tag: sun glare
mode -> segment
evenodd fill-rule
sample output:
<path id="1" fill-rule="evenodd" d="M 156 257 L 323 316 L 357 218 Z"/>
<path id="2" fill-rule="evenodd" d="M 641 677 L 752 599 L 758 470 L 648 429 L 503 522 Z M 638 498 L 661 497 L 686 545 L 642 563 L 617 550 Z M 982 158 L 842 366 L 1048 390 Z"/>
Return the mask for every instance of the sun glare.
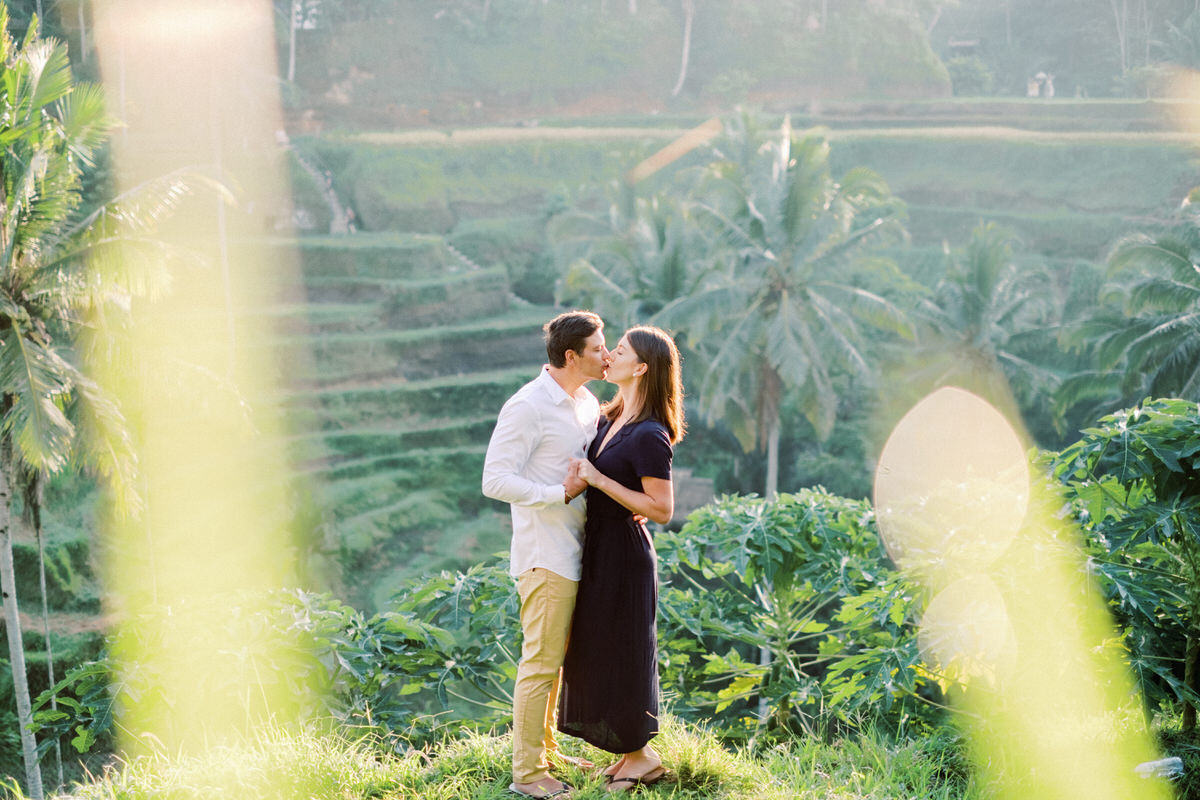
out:
<path id="1" fill-rule="evenodd" d="M 142 474 L 145 511 L 138 519 L 111 519 L 107 540 L 107 602 L 119 619 L 117 637 L 122 674 L 140 688 L 117 722 L 121 730 L 146 732 L 121 742 L 126 753 L 215 742 L 263 717 L 283 721 L 306 700 L 267 665 L 280 663 L 266 648 L 271 636 L 254 626 L 268 593 L 294 581 L 280 421 L 271 407 L 283 366 L 271 355 L 267 313 L 286 279 L 288 263 L 278 248 L 253 245 L 287 204 L 288 191 L 276 131 L 283 127 L 274 70 L 272 5 L 266 0 L 174 0 L 151 3 L 107 2 L 95 6 L 97 45 L 112 112 L 124 123 L 112 143 L 117 187 L 122 193 L 171 172 L 192 172 L 191 193 L 157 235 L 171 260 L 172 288 L 161 300 L 135 305 L 135 326 L 120 346 L 128 350 L 122 365 L 104 378 L 115 389 L 134 433 Z M 228 186 L 232 203 L 208 179 Z"/>
<path id="2" fill-rule="evenodd" d="M 897 564 L 917 578 L 928 598 L 918 637 L 926 668 L 961 710 L 979 769 L 1005 798 L 1167 798 L 1170 790 L 1163 783 L 1138 777 L 1135 766 L 1155 758 L 1135 691 L 1120 656 L 1112 624 L 1085 571 L 1079 531 L 1062 518 L 1062 505 L 1051 488 L 1034 479 L 1017 432 L 993 406 L 970 392 L 952 387 L 939 389 L 915 405 L 896 425 L 880 455 L 874 489 L 878 525 L 888 550 Z"/>

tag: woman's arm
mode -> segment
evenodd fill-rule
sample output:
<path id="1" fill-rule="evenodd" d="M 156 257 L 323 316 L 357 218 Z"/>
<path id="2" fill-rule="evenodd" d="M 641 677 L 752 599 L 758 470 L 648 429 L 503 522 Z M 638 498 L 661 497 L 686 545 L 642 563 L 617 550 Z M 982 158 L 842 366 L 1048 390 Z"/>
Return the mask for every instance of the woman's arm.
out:
<path id="1" fill-rule="evenodd" d="M 605 493 L 636 515 L 641 515 L 656 523 L 665 524 L 669 522 L 673 514 L 673 485 L 670 479 L 642 477 L 642 492 L 630 489 L 601 473 L 587 460 L 572 461 L 579 464 L 579 476 L 590 485 Z"/>

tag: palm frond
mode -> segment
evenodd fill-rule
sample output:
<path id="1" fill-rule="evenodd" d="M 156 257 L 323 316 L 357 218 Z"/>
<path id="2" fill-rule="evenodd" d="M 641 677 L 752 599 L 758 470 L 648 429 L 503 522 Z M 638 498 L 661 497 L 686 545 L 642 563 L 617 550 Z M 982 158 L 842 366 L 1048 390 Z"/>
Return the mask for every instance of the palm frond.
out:
<path id="1" fill-rule="evenodd" d="M 74 371 L 54 349 L 35 340 L 27 330 L 14 324 L 0 339 L 4 355 L 0 360 L 0 385 L 12 401 L 3 420 L 3 430 L 13 443 L 15 456 L 26 468 L 53 473 L 59 471 L 69 459 L 74 427 L 61 408 L 71 390 Z"/>
<path id="2" fill-rule="evenodd" d="M 722 286 L 693 295 L 681 297 L 669 303 L 651 319 L 653 324 L 669 329 L 684 332 L 690 347 L 694 347 L 707 336 L 726 336 L 731 321 L 736 325 L 737 321 L 754 314 L 752 303 L 752 287 L 742 284 Z"/>
<path id="3" fill-rule="evenodd" d="M 871 325 L 879 330 L 895 334 L 906 340 L 914 341 L 916 333 L 908 314 L 899 306 L 881 295 L 860 287 L 833 284 L 826 281 L 816 285 L 822 289 L 836 291 L 844 294 L 848 301 L 847 307 L 854 317 Z"/>
<path id="4" fill-rule="evenodd" d="M 125 191 L 78 222 L 64 233 L 65 238 L 73 238 L 89 230 L 97 239 L 120 235 L 125 236 L 146 235 L 176 210 L 185 199 L 202 187 L 226 203 L 235 204 L 236 198 L 228 185 L 210 175 L 206 170 L 190 167 L 185 167 L 145 181 Z"/>
<path id="5" fill-rule="evenodd" d="M 123 515 L 136 516 L 142 509 L 137 460 L 126 422 L 112 399 L 94 382 L 82 375 L 76 375 L 71 402 L 71 416 L 78 421 L 78 445 L 74 455 L 77 462 L 86 469 L 101 477 L 113 493 L 116 509 Z"/>
<path id="6" fill-rule="evenodd" d="M 591 262 L 581 259 L 571 264 L 559 285 L 556 302 L 569 304 L 584 303 L 606 320 L 627 326 L 635 321 L 631 318 L 632 305 L 630 293 L 626 289 L 612 281 L 606 274 L 597 269 Z"/>
<path id="7" fill-rule="evenodd" d="M 819 328 L 820 346 L 823 351 L 830 352 L 832 357 L 821 360 L 822 367 L 826 362 L 836 363 L 845 367 L 858 378 L 870 381 L 871 369 L 862 349 L 862 337 L 853 315 L 818 291 L 808 291 L 808 301 L 816 316 L 816 322 L 822 323 Z M 813 347 L 817 347 L 817 333 L 809 334 Z"/>
<path id="8" fill-rule="evenodd" d="M 1189 284 L 1170 278 L 1159 278 L 1151 277 L 1130 287 L 1126 304 L 1126 312 L 1134 316 L 1146 311 L 1181 313 L 1191 308 L 1200 307 L 1200 282 Z"/>
<path id="9" fill-rule="evenodd" d="M 116 124 L 116 120 L 107 114 L 103 87 L 96 84 L 78 84 L 60 101 L 58 115 L 63 127 L 64 138 L 73 154 L 82 164 L 89 166 L 94 165 L 93 154 L 104 142 Z"/>
<path id="10" fill-rule="evenodd" d="M 804 320 L 800 318 L 787 291 L 784 290 L 780 299 L 778 312 L 765 322 L 767 360 L 787 384 L 798 385 L 804 382 L 809 366 L 817 352 L 806 350 L 803 343 L 804 333 Z"/>
<path id="11" fill-rule="evenodd" d="M 758 242 L 749 229 L 738 223 L 734 219 L 715 207 L 704 202 L 696 202 L 692 207 L 698 222 L 703 225 L 706 221 L 714 225 L 719 236 L 728 247 L 748 247 L 757 248 Z"/>
<path id="12" fill-rule="evenodd" d="M 1136 269 L 1151 272 L 1162 272 L 1173 275 L 1185 282 L 1195 282 L 1198 277 L 1195 266 L 1192 262 L 1190 248 L 1186 242 L 1169 236 L 1153 238 L 1145 234 L 1135 234 L 1117 241 L 1107 259 L 1110 278 L 1123 270 Z"/>
<path id="13" fill-rule="evenodd" d="M 1053 397 L 1054 416 L 1057 421 L 1066 418 L 1073 408 L 1086 407 L 1085 418 L 1095 419 L 1125 405 L 1121 377 L 1118 372 L 1109 370 L 1089 370 L 1072 375 L 1062 381 L 1057 388 Z"/>
<path id="14" fill-rule="evenodd" d="M 1200 314 L 1194 313 L 1180 316 L 1161 316 L 1151 319 L 1139 319 L 1133 329 L 1138 335 L 1125 345 L 1125 352 L 1131 364 L 1152 364 L 1168 356 L 1171 351 L 1187 344 L 1189 340 L 1200 337 L 1197 324 L 1200 319 Z"/>
<path id="15" fill-rule="evenodd" d="M 204 265 L 205 261 L 196 251 L 151 238 L 111 237 L 97 240 L 80 239 L 70 242 L 73 247 L 59 252 L 37 265 L 36 271 L 27 282 L 26 291 L 31 301 L 40 305 L 52 302 L 65 308 L 91 309 L 109 302 L 115 297 L 146 297 L 152 301 L 169 292 L 175 267 Z"/>
<path id="16" fill-rule="evenodd" d="M 26 109 L 31 116 L 41 112 L 70 93 L 72 86 L 72 76 L 66 48 L 58 40 L 51 38 L 27 40 L 22 50 L 25 62 L 28 66 L 25 76 L 28 83 L 23 92 L 27 92 L 28 99 Z"/>

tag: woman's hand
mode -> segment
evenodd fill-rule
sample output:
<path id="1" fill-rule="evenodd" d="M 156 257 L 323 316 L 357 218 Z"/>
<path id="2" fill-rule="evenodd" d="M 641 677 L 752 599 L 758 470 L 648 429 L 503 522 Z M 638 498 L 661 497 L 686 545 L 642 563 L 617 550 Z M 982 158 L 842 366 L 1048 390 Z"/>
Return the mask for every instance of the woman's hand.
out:
<path id="1" fill-rule="evenodd" d="M 595 486 L 597 481 L 601 476 L 592 463 L 586 459 L 572 459 L 570 463 L 570 470 L 574 472 L 578 477 L 590 486 Z"/>
<path id="2" fill-rule="evenodd" d="M 668 479 L 642 477 L 642 491 L 631 490 L 601 473 L 591 462 L 583 459 L 572 459 L 569 466 L 570 471 L 587 484 L 603 492 L 627 509 L 635 516 L 661 524 L 667 524 L 672 517 L 674 504 L 672 482 Z"/>

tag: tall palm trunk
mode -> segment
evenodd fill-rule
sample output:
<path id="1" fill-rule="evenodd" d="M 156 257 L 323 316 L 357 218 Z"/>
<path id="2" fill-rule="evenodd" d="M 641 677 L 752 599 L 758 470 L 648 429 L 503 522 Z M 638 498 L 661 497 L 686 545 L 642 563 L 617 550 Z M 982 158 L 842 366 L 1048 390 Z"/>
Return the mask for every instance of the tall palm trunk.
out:
<path id="1" fill-rule="evenodd" d="M 294 82 L 295 78 L 296 50 L 296 46 L 298 19 L 300 12 L 300 4 L 301 0 L 292 0 L 289 21 L 289 45 L 287 79 L 289 83 Z"/>
<path id="2" fill-rule="evenodd" d="M 690 56 L 690 52 L 692 29 L 695 13 L 695 5 L 694 0 L 681 0 L 684 13 L 684 25 L 680 72 L 676 84 L 671 93 L 673 97 L 678 96 L 682 90 L 687 74 Z"/>
<path id="3" fill-rule="evenodd" d="M 781 434 L 781 426 L 777 418 L 768 422 L 768 428 L 766 444 L 767 456 L 767 468 L 765 490 L 765 499 L 769 502 L 776 500 L 778 492 L 779 470 L 779 449 Z"/>
<path id="4" fill-rule="evenodd" d="M 8 466 L 8 459 L 0 457 L 0 592 L 3 596 L 5 621 L 24 763 L 26 772 L 27 791 L 31 800 L 42 800 L 43 794 L 40 770 L 38 764 L 35 738 L 28 726 L 32 723 L 32 708 L 25 662 L 16 591 L 16 585 L 12 543 L 12 524 L 10 507 L 11 493 Z"/>
<path id="5" fill-rule="evenodd" d="M 87 33 L 85 13 L 84 0 L 80 0 L 78 7 L 78 21 L 80 33 L 80 59 L 81 63 L 86 63 L 87 59 Z"/>
<path id="6" fill-rule="evenodd" d="M 47 664 L 47 685 L 51 687 L 56 685 L 56 679 L 49 616 L 48 594 L 46 575 L 46 552 L 40 513 L 42 501 L 42 479 L 35 474 L 26 484 L 24 505 L 37 542 L 38 554 L 40 596 Z M 57 786 L 61 788 L 64 782 L 61 742 L 56 738 L 54 747 Z M 57 711 L 57 698 L 52 695 L 50 701 L 52 711 Z"/>

